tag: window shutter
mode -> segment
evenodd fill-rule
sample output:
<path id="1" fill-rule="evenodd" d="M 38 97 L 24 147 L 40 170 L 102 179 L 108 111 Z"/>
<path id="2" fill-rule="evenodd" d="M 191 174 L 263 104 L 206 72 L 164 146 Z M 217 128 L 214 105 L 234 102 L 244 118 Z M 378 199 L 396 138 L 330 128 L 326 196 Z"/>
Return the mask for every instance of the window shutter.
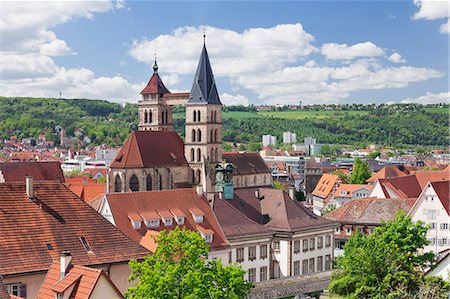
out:
<path id="1" fill-rule="evenodd" d="M 20 293 L 19 291 L 20 297 L 27 298 L 27 294 L 26 289 L 27 291 L 26 284 L 20 284 Z"/>

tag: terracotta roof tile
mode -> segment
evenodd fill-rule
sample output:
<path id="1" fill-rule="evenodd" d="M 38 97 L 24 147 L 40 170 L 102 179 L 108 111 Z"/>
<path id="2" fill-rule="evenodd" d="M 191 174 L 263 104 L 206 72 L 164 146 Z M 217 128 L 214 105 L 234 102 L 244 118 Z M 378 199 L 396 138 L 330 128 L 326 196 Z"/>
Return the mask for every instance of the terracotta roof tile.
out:
<path id="1" fill-rule="evenodd" d="M 426 186 L 428 182 L 429 182 L 441 181 L 450 180 L 450 171 L 446 170 L 423 170 L 415 172 L 415 175 L 422 189 Z"/>
<path id="2" fill-rule="evenodd" d="M 434 189 L 442 204 L 447 212 L 448 215 L 450 215 L 450 182 L 448 179 L 447 181 L 443 181 L 433 182 L 430 183 L 433 188 Z"/>
<path id="3" fill-rule="evenodd" d="M 141 228 L 137 230 L 133 229 L 132 224 L 127 216 L 133 213 L 139 214 L 144 218 L 156 214 L 156 220 L 161 218 L 157 211 L 169 211 L 179 209 L 186 216 L 184 224 L 182 226 L 197 232 L 196 224 L 190 212 L 193 211 L 197 214 L 204 215 L 203 223 L 199 224 L 203 227 L 214 231 L 214 236 L 212 245 L 213 249 L 219 249 L 229 245 L 222 230 L 216 218 L 205 197 L 198 196 L 195 189 L 190 189 L 179 189 L 156 191 L 117 193 L 111 193 L 106 195 L 115 223 L 119 229 L 132 239 L 141 244 L 147 244 L 148 242 L 142 239 L 149 230 L 154 231 L 159 231 L 169 229 L 173 229 L 177 224 L 173 220 L 173 225 L 168 227 L 161 225 L 155 228 L 146 228 L 145 223 L 141 223 Z"/>
<path id="4" fill-rule="evenodd" d="M 336 190 L 334 194 L 334 197 L 352 197 L 352 193 L 363 188 L 367 190 L 368 191 L 370 191 L 371 187 L 371 186 L 360 184 L 340 184 L 338 188 Z M 345 194 L 342 193 L 344 192 Z"/>
<path id="5" fill-rule="evenodd" d="M 141 92 L 142 95 L 147 94 L 166 94 L 166 93 L 170 94 L 170 91 L 166 88 L 159 75 L 157 72 L 154 72 L 148 83 L 144 89 Z"/>
<path id="6" fill-rule="evenodd" d="M 235 167 L 234 173 L 239 175 L 265 173 L 271 173 L 271 170 L 269 169 L 259 153 L 255 152 L 230 152 L 226 153 L 223 153 L 223 157 L 228 163 L 232 163 Z"/>
<path id="7" fill-rule="evenodd" d="M 70 250 L 72 254 L 74 263 L 85 265 L 93 265 L 116 262 L 122 262 L 145 257 L 149 252 L 130 240 L 121 232 L 59 182 L 53 181 L 34 182 L 35 201 L 31 201 L 26 195 L 24 183 L 8 183 L 0 184 L 0 253 L 0 273 L 7 274 L 22 273 L 32 271 L 43 271 L 48 269 L 52 259 L 57 258 L 62 250 Z M 86 237 L 93 253 L 88 253 L 81 242 L 80 237 Z"/>
<path id="8" fill-rule="evenodd" d="M 415 175 L 408 175 L 410 176 L 405 176 L 387 179 L 378 179 L 382 189 L 386 197 L 390 197 L 388 190 L 392 191 L 394 193 L 399 197 L 416 198 L 420 195 L 421 191 L 422 191 L 418 181 Z"/>
<path id="9" fill-rule="evenodd" d="M 55 161 L 46 161 L 44 162 L 20 162 L 4 163 L 0 163 L 0 172 L 3 175 L 5 182 L 14 182 L 25 181 L 25 176 L 33 176 L 35 180 L 54 180 L 62 182 L 66 181 L 65 180 L 64 175 L 59 162 Z"/>
<path id="10" fill-rule="evenodd" d="M 329 173 L 324 173 L 326 174 L 323 174 L 315 188 L 311 194 L 322 198 L 327 198 L 330 194 L 333 189 L 334 186 L 340 182 L 339 177 L 338 175 L 334 175 Z"/>
<path id="11" fill-rule="evenodd" d="M 184 155 L 184 143 L 176 132 L 168 131 L 133 131 L 129 136 L 125 143 L 112 163 L 110 168 L 149 168 L 157 166 L 175 166 L 188 165 Z"/>
<path id="12" fill-rule="evenodd" d="M 402 171 L 396 166 L 385 166 L 383 168 L 366 180 L 367 183 L 374 183 L 376 179 L 394 178 L 398 177 L 402 177 L 407 175 L 406 173 Z"/>

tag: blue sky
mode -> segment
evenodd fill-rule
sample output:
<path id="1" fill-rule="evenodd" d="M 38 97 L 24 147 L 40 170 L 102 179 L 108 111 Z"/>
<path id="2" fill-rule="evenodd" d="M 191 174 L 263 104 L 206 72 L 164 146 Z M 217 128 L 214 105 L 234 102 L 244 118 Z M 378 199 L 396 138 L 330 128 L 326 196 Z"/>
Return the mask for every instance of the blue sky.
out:
<path id="1" fill-rule="evenodd" d="M 161 75 L 167 87 L 172 91 L 185 91 L 190 89 L 202 45 L 203 24 L 206 24 L 206 42 L 221 97 L 225 104 L 296 104 L 301 100 L 304 104 L 323 103 L 440 102 L 449 101 L 449 64 L 448 1 L 409 1 L 190 1 L 124 1 L 2 2 L 1 81 L 0 96 L 35 96 L 58 97 L 60 90 L 66 98 L 96 98 L 119 102 L 137 102 L 139 93 L 151 75 L 151 65 L 156 52 Z"/>

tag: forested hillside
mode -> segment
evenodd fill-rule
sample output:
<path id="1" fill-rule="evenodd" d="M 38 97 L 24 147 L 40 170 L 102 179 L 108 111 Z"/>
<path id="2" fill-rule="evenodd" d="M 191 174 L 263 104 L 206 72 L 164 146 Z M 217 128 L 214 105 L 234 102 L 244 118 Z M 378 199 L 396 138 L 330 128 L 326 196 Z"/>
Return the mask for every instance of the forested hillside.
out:
<path id="1" fill-rule="evenodd" d="M 306 110 L 263 111 L 258 112 L 253 108 L 226 107 L 224 113 L 224 128 L 223 137 L 224 141 L 243 143 L 261 142 L 261 135 L 268 134 L 276 135 L 280 141 L 283 131 L 295 132 L 299 141 L 308 136 L 314 136 L 319 143 L 346 144 L 364 146 L 370 143 L 386 144 L 392 146 L 408 146 L 423 145 L 446 146 L 449 142 L 449 117 L 447 105 L 428 107 L 411 105 L 381 106 L 361 106 L 345 109 L 341 107 L 316 107 Z M 77 99 L 0 98 L 0 138 L 5 139 L 15 134 L 18 138 L 35 137 L 43 132 L 49 139 L 57 141 L 59 137 L 54 128 L 58 125 L 66 129 L 68 136 L 72 134 L 75 128 L 81 128 L 94 144 L 105 143 L 114 146 L 121 145 L 131 130 L 137 129 L 137 104 L 121 105 L 105 101 Z M 176 131 L 184 136 L 184 107 L 175 107 L 174 112 L 175 119 L 174 124 Z"/>

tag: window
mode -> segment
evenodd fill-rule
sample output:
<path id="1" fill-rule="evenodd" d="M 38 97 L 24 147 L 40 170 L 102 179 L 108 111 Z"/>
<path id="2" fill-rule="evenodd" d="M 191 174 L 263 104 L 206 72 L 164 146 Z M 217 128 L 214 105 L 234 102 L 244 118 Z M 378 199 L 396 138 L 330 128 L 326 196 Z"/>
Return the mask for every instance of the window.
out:
<path id="1" fill-rule="evenodd" d="M 200 129 L 198 129 L 197 132 L 197 141 L 200 142 L 202 141 L 202 134 Z"/>
<path id="2" fill-rule="evenodd" d="M 201 152 L 200 148 L 198 149 L 197 150 L 197 162 L 201 162 Z"/>
<path id="3" fill-rule="evenodd" d="M 352 230 L 351 227 L 346 227 L 346 234 L 351 234 Z"/>
<path id="4" fill-rule="evenodd" d="M 177 217 L 176 216 L 176 221 L 178 225 L 183 225 L 185 221 L 185 217 L 181 216 Z"/>
<path id="5" fill-rule="evenodd" d="M 317 238 L 317 249 L 322 249 L 323 247 L 323 237 L 321 236 Z"/>
<path id="6" fill-rule="evenodd" d="M 154 228 L 159 227 L 160 221 L 159 219 L 148 219 L 144 221 L 147 228 Z"/>
<path id="7" fill-rule="evenodd" d="M 336 233 L 340 233 L 341 229 L 340 227 L 336 227 L 335 231 Z"/>
<path id="8" fill-rule="evenodd" d="M 251 246 L 249 247 L 248 248 L 248 258 L 251 262 L 252 261 L 256 259 L 256 246 Z"/>
<path id="9" fill-rule="evenodd" d="M 310 238 L 309 243 L 309 248 L 312 252 L 315 248 L 315 238 Z"/>
<path id="10" fill-rule="evenodd" d="M 248 280 L 253 283 L 257 282 L 256 281 L 256 268 L 250 268 L 248 271 Z"/>
<path id="11" fill-rule="evenodd" d="M 197 115 L 195 109 L 193 112 L 193 122 L 196 122 L 197 120 Z"/>
<path id="12" fill-rule="evenodd" d="M 236 262 L 243 262 L 244 260 L 244 248 L 237 248 L 236 251 Z"/>
<path id="13" fill-rule="evenodd" d="M 192 142 L 196 142 L 196 130 L 194 129 L 192 129 L 191 136 L 191 140 Z"/>
<path id="14" fill-rule="evenodd" d="M 374 232 L 374 229 L 372 228 L 368 228 L 368 233 L 370 234 Z"/>
<path id="15" fill-rule="evenodd" d="M 165 218 L 164 221 L 164 226 L 171 226 L 173 222 L 173 219 L 171 218 Z"/>
<path id="16" fill-rule="evenodd" d="M 448 230 L 449 228 L 449 224 L 447 223 L 441 223 L 440 225 L 440 229 L 443 230 Z"/>
<path id="17" fill-rule="evenodd" d="M 276 251 L 280 251 L 280 242 L 281 241 L 277 240 L 275 241 L 274 242 L 274 250 Z"/>
<path id="18" fill-rule="evenodd" d="M 293 270 L 294 274 L 292 275 L 296 276 L 300 275 L 300 261 L 295 261 L 294 264 Z"/>
<path id="19" fill-rule="evenodd" d="M 267 266 L 262 266 L 264 267 L 260 267 L 260 281 L 266 281 L 267 279 Z"/>
<path id="20" fill-rule="evenodd" d="M 131 223 L 132 221 L 132 225 L 133 229 L 137 230 L 141 228 L 141 221 L 139 220 L 132 220 Z"/>
<path id="21" fill-rule="evenodd" d="M 11 295 L 19 296 L 21 297 L 25 297 L 26 299 L 26 284 L 18 283 L 13 283 L 11 284 L 6 284 L 6 288 L 8 293 Z"/>
<path id="22" fill-rule="evenodd" d="M 430 222 L 430 229 L 434 230 L 436 227 L 436 223 L 432 222 L 431 224 Z"/>
<path id="23" fill-rule="evenodd" d="M 295 240 L 294 243 L 294 253 L 299 253 L 300 251 L 300 240 Z"/>
<path id="24" fill-rule="evenodd" d="M 149 112 L 149 123 L 152 123 L 153 121 L 153 114 L 151 109 Z"/>
<path id="25" fill-rule="evenodd" d="M 148 174 L 146 180 L 146 189 L 147 191 L 152 190 L 153 186 L 152 185 L 152 178 L 150 174 Z"/>
<path id="26" fill-rule="evenodd" d="M 204 234 L 205 243 L 212 243 L 213 239 L 213 234 L 206 234 L 205 236 Z"/>
<path id="27" fill-rule="evenodd" d="M 449 244 L 448 243 L 448 239 L 447 238 L 443 238 L 442 240 L 442 244 L 445 245 Z"/>
<path id="28" fill-rule="evenodd" d="M 195 161 L 195 151 L 192 147 L 190 151 L 191 151 L 191 162 Z"/>
<path id="29" fill-rule="evenodd" d="M 302 275 L 307 275 L 308 273 L 308 260 L 306 259 L 302 261 Z"/>
<path id="30" fill-rule="evenodd" d="M 325 271 L 331 270 L 331 255 L 326 255 L 325 258 Z"/>
<path id="31" fill-rule="evenodd" d="M 325 238 L 325 245 L 326 247 L 330 247 L 331 245 L 331 235 L 327 235 Z"/>
<path id="32" fill-rule="evenodd" d="M 139 191 L 139 181 L 136 175 L 134 174 L 133 174 L 130 179 L 129 183 L 129 187 L 131 191 L 136 192 L 134 191 Z"/>
<path id="33" fill-rule="evenodd" d="M 304 239 L 302 243 L 303 243 L 303 252 L 307 252 L 308 250 L 308 240 L 306 239 Z"/>
<path id="34" fill-rule="evenodd" d="M 87 253 L 92 253 L 92 249 L 91 249 L 90 245 L 85 237 L 79 237 L 79 239 Z"/>
<path id="35" fill-rule="evenodd" d="M 231 264 L 232 262 L 232 254 L 231 250 L 228 254 L 228 264 Z"/>
<path id="36" fill-rule="evenodd" d="M 324 257 L 320 256 L 318 257 L 317 258 L 317 272 L 322 272 L 323 270 L 323 258 Z"/>
<path id="37" fill-rule="evenodd" d="M 264 245 L 260 245 L 260 259 L 264 259 L 267 258 L 267 246 L 265 243 Z"/>
<path id="38" fill-rule="evenodd" d="M 213 131 L 211 128 L 210 135 L 210 142 L 212 143 L 214 141 L 213 138 Z"/>
<path id="39" fill-rule="evenodd" d="M 122 188 L 122 181 L 119 175 L 120 174 L 116 174 L 115 179 L 115 192 L 121 192 Z"/>
<path id="40" fill-rule="evenodd" d="M 309 261 L 309 272 L 310 274 L 315 272 L 315 260 L 314 258 L 310 258 Z"/>
<path id="41" fill-rule="evenodd" d="M 199 109 L 197 112 L 197 121 L 200 122 L 201 120 L 201 113 Z"/>
<path id="42" fill-rule="evenodd" d="M 148 114 L 146 110 L 144 112 L 144 123 L 147 123 L 148 121 Z"/>

